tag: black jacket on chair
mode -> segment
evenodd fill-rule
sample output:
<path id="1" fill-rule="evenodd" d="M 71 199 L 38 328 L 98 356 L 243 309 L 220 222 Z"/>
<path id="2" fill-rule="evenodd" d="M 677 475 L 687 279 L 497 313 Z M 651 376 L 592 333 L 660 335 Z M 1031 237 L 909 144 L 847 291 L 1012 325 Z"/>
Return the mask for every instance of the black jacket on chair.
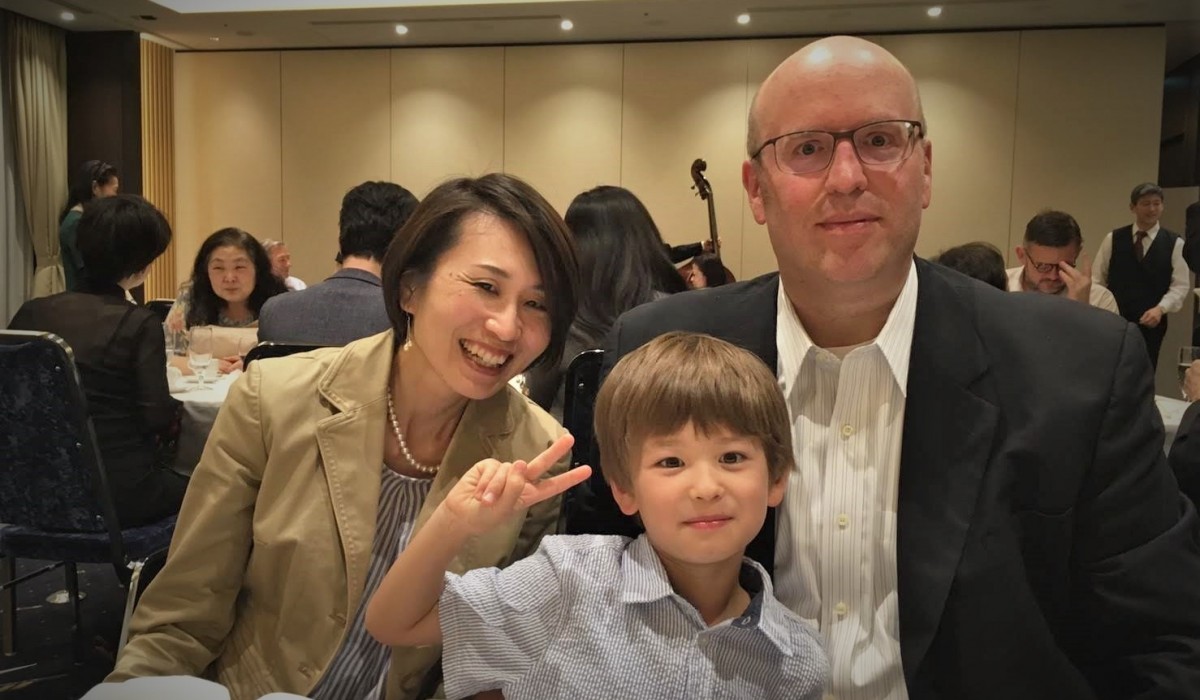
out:
<path id="1" fill-rule="evenodd" d="M 919 286 L 903 433 L 897 519 L 897 552 L 900 646 L 906 684 L 912 699 L 1200 698 L 1200 522 L 1167 467 L 1145 345 L 1135 328 L 1112 314 L 1049 295 L 1007 293 L 917 259 Z M 754 352 L 775 370 L 778 274 L 744 282 L 672 297 L 630 311 L 619 319 L 606 344 L 605 368 L 662 332 L 685 329 L 718 336 Z M 747 552 L 770 568 L 774 557 L 773 517 Z"/>
<path id="2" fill-rule="evenodd" d="M 166 376 L 165 341 L 161 323 L 154 312 L 126 301 L 121 288 L 114 286 L 95 293 L 68 292 L 31 300 L 22 305 L 10 323 L 9 329 L 52 332 L 70 345 L 79 372 L 117 515 L 122 528 L 151 523 L 179 510 L 187 479 L 166 469 L 160 462 L 158 440 L 161 433 L 176 419 L 179 402 L 170 396 Z"/>

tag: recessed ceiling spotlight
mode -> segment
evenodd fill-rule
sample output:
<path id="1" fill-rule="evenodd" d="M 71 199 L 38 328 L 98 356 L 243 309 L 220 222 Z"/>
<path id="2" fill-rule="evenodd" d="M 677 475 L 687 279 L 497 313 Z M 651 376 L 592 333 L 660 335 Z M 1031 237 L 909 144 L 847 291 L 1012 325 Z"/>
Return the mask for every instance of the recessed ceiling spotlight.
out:
<path id="1" fill-rule="evenodd" d="M 409 28 L 403 24 L 395 24 L 395 30 L 396 34 L 401 36 L 405 35 L 409 32 Z"/>
<path id="2" fill-rule="evenodd" d="M 940 6 L 933 6 L 927 9 L 927 15 L 932 18 L 938 18 L 942 13 L 943 8 Z"/>
<path id="3" fill-rule="evenodd" d="M 737 23 L 741 25 L 745 25 L 749 24 L 751 19 L 750 14 L 747 13 L 743 13 L 738 15 L 736 19 Z"/>
<path id="4" fill-rule="evenodd" d="M 211 36 L 210 35 L 209 40 L 215 42 L 219 42 L 221 37 L 217 36 Z"/>
<path id="5" fill-rule="evenodd" d="M 569 19 L 563 19 L 560 24 L 561 29 L 564 31 L 568 31 L 572 30 L 574 26 L 573 22 Z"/>
<path id="6" fill-rule="evenodd" d="M 64 11 L 60 14 L 60 18 L 65 21 L 72 21 L 76 19 L 75 14 L 69 11 Z"/>

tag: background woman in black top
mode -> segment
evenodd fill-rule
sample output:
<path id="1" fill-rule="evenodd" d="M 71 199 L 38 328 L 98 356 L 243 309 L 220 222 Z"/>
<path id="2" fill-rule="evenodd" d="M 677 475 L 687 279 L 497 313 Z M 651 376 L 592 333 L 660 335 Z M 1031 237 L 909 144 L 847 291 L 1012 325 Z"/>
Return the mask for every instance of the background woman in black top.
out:
<path id="1" fill-rule="evenodd" d="M 178 511 L 188 481 L 168 468 L 169 456 L 160 448 L 162 435 L 176 419 L 179 403 L 169 395 L 165 369 L 166 362 L 164 334 L 157 316 L 150 310 L 127 302 L 124 292 L 143 283 L 148 265 L 166 249 L 172 236 L 169 224 L 155 207 L 136 195 L 121 195 L 88 201 L 79 220 L 77 242 L 84 269 L 79 292 L 67 292 L 28 301 L 20 308 L 9 326 L 13 329 L 51 332 L 61 337 L 71 347 L 81 378 L 121 528 L 148 524 Z"/>
<path id="2" fill-rule="evenodd" d="M 562 420 L 563 376 L 572 358 L 581 351 L 598 347 L 620 314 L 640 304 L 687 289 L 683 279 L 666 255 L 659 231 L 646 207 L 634 194 L 625 188 L 605 185 L 594 188 L 576 196 L 567 210 L 565 221 L 577 245 L 580 265 L 580 296 L 577 314 L 570 330 L 561 363 L 557 366 L 538 365 L 526 374 L 530 398 Z"/>

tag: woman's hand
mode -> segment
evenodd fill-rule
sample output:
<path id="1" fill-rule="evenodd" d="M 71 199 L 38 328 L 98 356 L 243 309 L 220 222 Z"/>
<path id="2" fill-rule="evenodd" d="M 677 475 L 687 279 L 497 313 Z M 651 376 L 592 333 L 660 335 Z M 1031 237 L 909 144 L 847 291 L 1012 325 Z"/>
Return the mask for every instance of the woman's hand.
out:
<path id="1" fill-rule="evenodd" d="M 176 304 L 171 309 L 165 321 L 167 329 L 173 332 L 181 332 L 185 330 L 185 321 L 183 311 L 177 308 L 181 305 Z"/>
<path id="2" fill-rule="evenodd" d="M 530 461 L 501 462 L 493 459 L 482 460 L 474 465 L 459 481 L 445 499 L 441 507 L 457 526 L 472 535 L 478 535 L 502 524 L 515 515 L 533 505 L 558 495 L 589 478 L 592 471 L 589 466 L 583 465 L 556 476 L 544 480 L 540 477 L 552 466 L 568 454 L 575 440 L 569 434 L 560 438 L 542 453 Z"/>
<path id="3" fill-rule="evenodd" d="M 226 374 L 243 369 L 242 358 L 238 354 L 218 359 L 218 371 L 222 374 Z"/>

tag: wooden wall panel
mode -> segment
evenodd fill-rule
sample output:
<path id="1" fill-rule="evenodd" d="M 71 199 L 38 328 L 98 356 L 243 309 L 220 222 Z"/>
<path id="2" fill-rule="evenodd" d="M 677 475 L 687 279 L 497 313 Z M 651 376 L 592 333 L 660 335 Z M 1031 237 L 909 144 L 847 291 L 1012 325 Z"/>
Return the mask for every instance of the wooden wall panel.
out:
<path id="1" fill-rule="evenodd" d="M 740 227 L 744 197 L 741 190 L 740 165 L 744 159 L 745 117 L 748 108 L 746 82 L 749 43 L 741 41 L 627 44 L 625 52 L 622 146 L 622 184 L 639 196 L 650 210 L 666 241 L 674 245 L 708 238 L 707 206 L 691 190 L 690 166 L 697 157 L 706 159 L 708 177 L 713 189 L 723 257 L 738 279 L 742 278 L 743 235 Z"/>
<path id="2" fill-rule="evenodd" d="M 174 50 L 154 42 L 142 40 L 140 45 L 141 67 L 141 144 L 142 195 L 160 209 L 171 225 L 175 226 L 174 143 Z M 145 299 L 174 298 L 177 287 L 176 266 L 175 262 L 177 246 L 174 239 L 160 258 L 153 263 L 145 283 Z"/>
<path id="3" fill-rule="evenodd" d="M 392 111 L 391 156 L 393 180 L 421 197 L 443 180 L 457 176 L 476 176 L 504 169 L 504 93 L 505 49 L 496 47 L 474 48 L 397 49 L 391 51 L 392 65 L 391 88 Z"/>
<path id="4" fill-rule="evenodd" d="M 335 270 L 340 204 L 345 192 L 366 180 L 390 180 L 391 160 L 387 145 L 390 139 L 390 52 L 382 50 L 294 51 L 282 53 L 282 146 L 282 239 L 287 243 L 293 262 L 292 274 L 310 283 L 319 282 Z"/>
<path id="5" fill-rule="evenodd" d="M 195 253 L 208 235 L 223 227 L 234 226 L 244 229 L 261 239 L 280 238 L 283 203 L 281 191 L 281 85 L 279 52 L 181 53 L 176 56 L 175 89 L 177 242 L 176 267 L 180 281 L 190 278 Z"/>
<path id="6" fill-rule="evenodd" d="M 618 185 L 621 181 L 623 45 L 572 45 L 510 48 L 506 50 L 504 138 L 505 170 L 529 181 L 564 215 L 571 200 L 579 193 L 601 184 Z"/>

